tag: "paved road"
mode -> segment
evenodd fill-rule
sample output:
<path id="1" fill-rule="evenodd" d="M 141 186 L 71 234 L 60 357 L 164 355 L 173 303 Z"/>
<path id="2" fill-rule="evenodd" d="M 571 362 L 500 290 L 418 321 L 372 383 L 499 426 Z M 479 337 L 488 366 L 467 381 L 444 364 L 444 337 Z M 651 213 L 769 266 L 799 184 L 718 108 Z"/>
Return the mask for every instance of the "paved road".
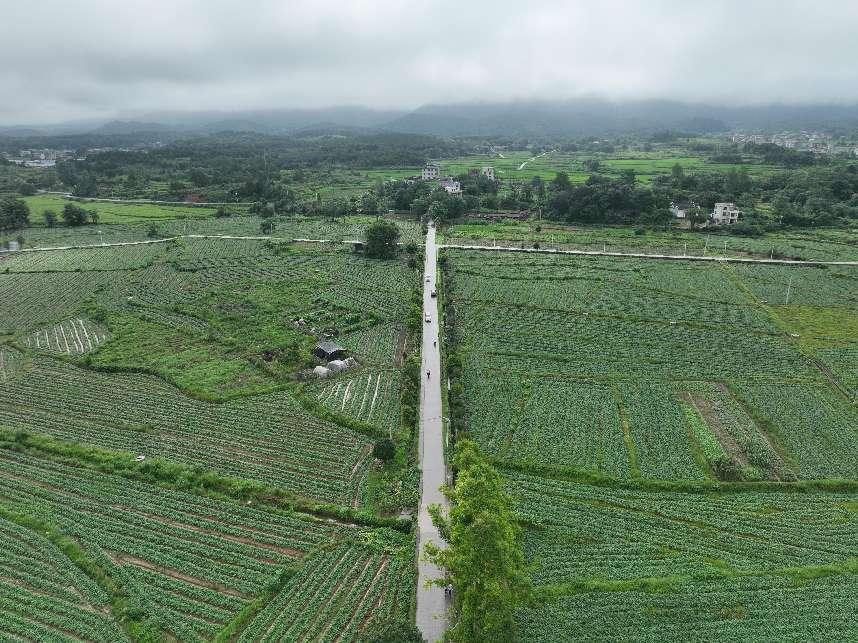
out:
<path id="1" fill-rule="evenodd" d="M 840 266 L 858 266 L 858 261 L 827 261 L 805 260 L 769 259 L 759 259 L 739 257 L 678 255 L 653 254 L 620 252 L 573 250 L 561 250 L 549 248 L 532 248 L 510 247 L 479 245 L 444 244 L 437 247 L 444 248 L 470 250 L 517 252 L 572 255 L 581 256 L 600 256 L 637 258 L 663 260 L 699 261 L 714 262 L 740 263 L 815 266 L 821 265 Z"/>
<path id="2" fill-rule="evenodd" d="M 424 281 L 423 311 L 430 316 L 431 322 L 424 322 L 422 354 L 419 452 L 422 472 L 421 481 L 421 496 L 418 520 L 418 551 L 421 557 L 425 543 L 444 544 L 428 513 L 428 505 L 439 504 L 447 510 L 449 502 L 438 489 L 446 482 L 442 422 L 441 385 L 438 311 L 436 298 L 431 297 L 431 293 L 436 287 L 437 247 L 435 241 L 435 228 L 431 225 L 426 237 L 425 252 L 425 275 L 430 281 Z M 434 586 L 426 587 L 426 580 L 440 578 L 442 572 L 438 567 L 420 559 L 418 563 L 418 577 L 416 622 L 425 639 L 431 643 L 441 639 L 447 626 L 445 594 L 442 587 Z"/>

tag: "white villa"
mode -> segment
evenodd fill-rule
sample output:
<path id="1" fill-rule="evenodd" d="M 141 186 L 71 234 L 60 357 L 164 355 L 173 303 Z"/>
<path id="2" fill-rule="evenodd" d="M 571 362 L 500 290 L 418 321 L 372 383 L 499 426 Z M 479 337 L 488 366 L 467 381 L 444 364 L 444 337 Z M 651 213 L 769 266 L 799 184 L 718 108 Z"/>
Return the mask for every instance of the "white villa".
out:
<path id="1" fill-rule="evenodd" d="M 710 217 L 711 222 L 715 225 L 731 225 L 737 223 L 742 213 L 734 203 L 729 202 L 723 203 L 716 203 L 713 211 Z"/>
<path id="2" fill-rule="evenodd" d="M 481 168 L 481 175 L 484 176 L 490 180 L 495 181 L 495 174 L 493 166 L 486 166 Z"/>

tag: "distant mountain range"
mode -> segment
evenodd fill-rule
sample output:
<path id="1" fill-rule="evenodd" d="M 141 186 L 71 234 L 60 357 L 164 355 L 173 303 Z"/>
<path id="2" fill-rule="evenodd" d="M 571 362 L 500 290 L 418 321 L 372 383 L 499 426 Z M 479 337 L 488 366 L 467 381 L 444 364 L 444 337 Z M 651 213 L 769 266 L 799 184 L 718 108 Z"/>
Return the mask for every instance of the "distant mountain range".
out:
<path id="1" fill-rule="evenodd" d="M 295 109 L 233 112 L 164 112 L 147 114 L 137 120 L 81 121 L 42 127 L 0 127 L 0 136 L 17 138 L 82 134 L 127 136 L 146 133 L 148 138 L 161 134 L 166 141 L 193 134 L 207 134 L 225 131 L 241 131 L 282 135 L 318 135 L 329 131 L 344 135 L 370 131 L 385 131 L 443 136 L 479 136 L 529 138 L 604 136 L 670 130 L 697 133 L 715 132 L 734 129 L 769 130 L 794 129 L 858 129 L 858 105 L 790 105 L 728 106 L 653 100 L 620 102 L 589 99 L 570 101 L 524 101 L 497 103 L 472 103 L 424 106 L 412 111 L 377 110 L 356 106 L 346 106 L 318 109 Z"/>

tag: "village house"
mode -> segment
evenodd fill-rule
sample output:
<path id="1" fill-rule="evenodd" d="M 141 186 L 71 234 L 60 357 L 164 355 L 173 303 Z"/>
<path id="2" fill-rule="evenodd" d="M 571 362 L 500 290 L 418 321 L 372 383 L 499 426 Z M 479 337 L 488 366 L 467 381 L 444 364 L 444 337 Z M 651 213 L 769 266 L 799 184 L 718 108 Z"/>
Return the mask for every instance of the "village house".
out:
<path id="1" fill-rule="evenodd" d="M 425 166 L 422 171 L 422 180 L 426 181 L 433 180 L 437 179 L 440 174 L 440 164 L 433 162 L 427 162 Z"/>
<path id="2" fill-rule="evenodd" d="M 691 216 L 700 212 L 702 208 L 694 201 L 690 201 L 677 203 L 673 202 L 670 203 L 669 209 L 674 218 L 680 220 L 680 222 L 688 220 Z"/>
<path id="3" fill-rule="evenodd" d="M 438 182 L 441 187 L 450 195 L 459 195 L 462 193 L 461 186 L 460 182 L 453 177 L 447 177 Z"/>
<path id="4" fill-rule="evenodd" d="M 481 170 L 481 174 L 490 180 L 495 181 L 495 174 L 493 166 L 484 166 Z"/>
<path id="5" fill-rule="evenodd" d="M 731 202 L 727 202 L 723 203 L 716 203 L 713 211 L 710 217 L 711 222 L 715 225 L 731 225 L 737 223 L 741 214 L 741 212 L 735 204 Z"/>

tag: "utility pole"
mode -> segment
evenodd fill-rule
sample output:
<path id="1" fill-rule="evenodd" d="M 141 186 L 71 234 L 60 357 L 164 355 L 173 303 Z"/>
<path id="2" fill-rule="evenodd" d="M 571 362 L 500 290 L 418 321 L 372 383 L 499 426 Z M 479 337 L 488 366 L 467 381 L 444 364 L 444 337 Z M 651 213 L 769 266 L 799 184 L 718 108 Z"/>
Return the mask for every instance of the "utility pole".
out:
<path id="1" fill-rule="evenodd" d="M 789 303 L 791 288 L 793 277 L 794 276 L 790 275 L 790 279 L 788 285 L 787 291 L 786 292 L 786 296 L 785 305 L 789 305 Z"/>

